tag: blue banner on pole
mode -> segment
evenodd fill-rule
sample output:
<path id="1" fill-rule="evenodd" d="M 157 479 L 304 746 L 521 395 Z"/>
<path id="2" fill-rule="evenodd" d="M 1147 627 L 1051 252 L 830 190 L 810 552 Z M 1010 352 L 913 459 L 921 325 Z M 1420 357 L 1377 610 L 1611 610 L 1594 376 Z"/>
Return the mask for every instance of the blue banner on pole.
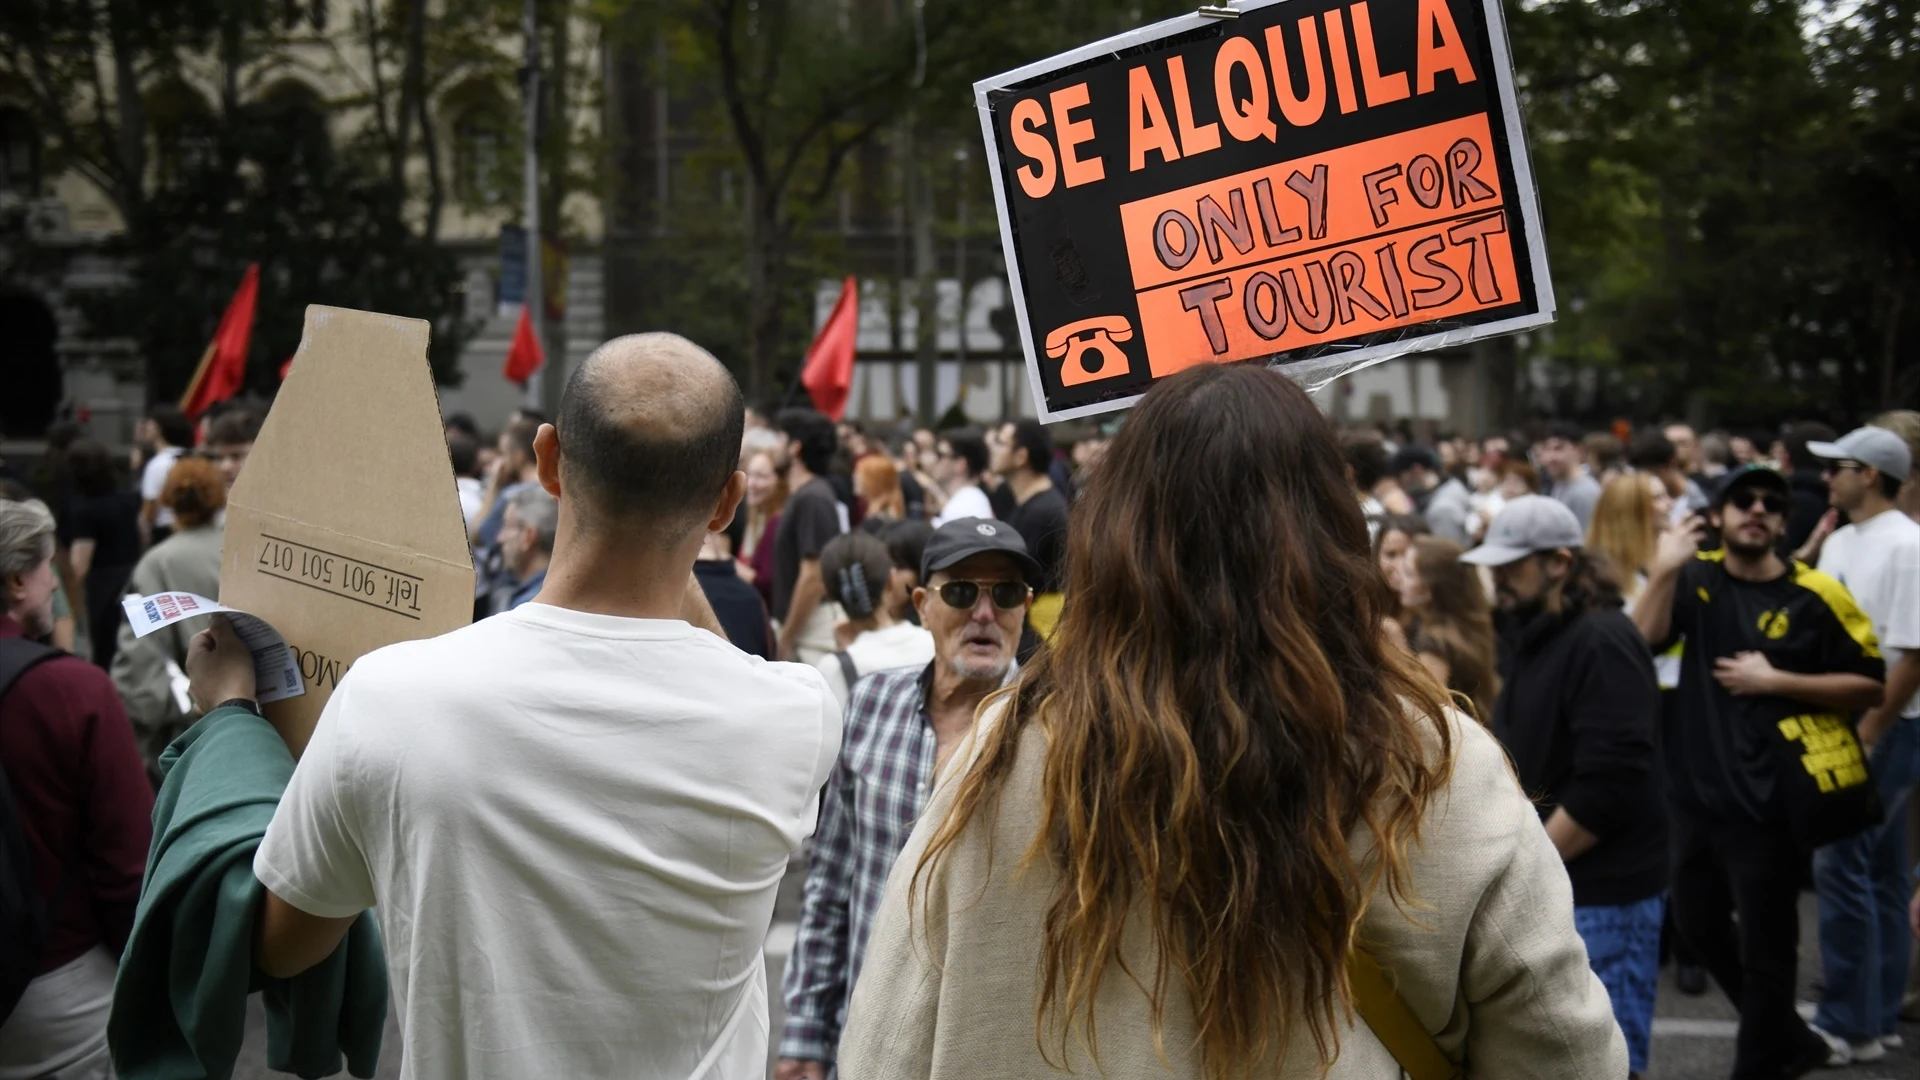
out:
<path id="1" fill-rule="evenodd" d="M 524 227 L 508 225 L 500 229 L 500 266 L 497 293 L 497 302 L 500 309 L 520 306 L 525 302 L 527 279 L 527 252 L 526 233 Z"/>

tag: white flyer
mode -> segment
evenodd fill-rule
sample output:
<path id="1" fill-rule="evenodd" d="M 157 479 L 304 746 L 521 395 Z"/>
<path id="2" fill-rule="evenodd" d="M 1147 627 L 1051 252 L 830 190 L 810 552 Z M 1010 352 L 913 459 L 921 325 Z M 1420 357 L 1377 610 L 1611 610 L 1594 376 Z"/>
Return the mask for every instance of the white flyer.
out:
<path id="1" fill-rule="evenodd" d="M 215 601 L 187 592 L 163 592 L 144 597 L 128 595 L 121 601 L 136 638 L 185 619 L 218 613 L 226 615 L 236 635 L 251 652 L 256 668 L 256 700 L 263 704 L 303 695 L 306 691 L 296 658 L 281 635 L 270 625 L 256 616 L 224 606 Z"/>

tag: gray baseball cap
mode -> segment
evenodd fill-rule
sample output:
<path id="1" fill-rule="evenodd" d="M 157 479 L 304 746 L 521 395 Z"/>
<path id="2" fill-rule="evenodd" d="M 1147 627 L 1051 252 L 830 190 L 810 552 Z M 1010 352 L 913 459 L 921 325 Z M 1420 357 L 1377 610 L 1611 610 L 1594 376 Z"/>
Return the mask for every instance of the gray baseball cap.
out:
<path id="1" fill-rule="evenodd" d="M 1834 442 L 1808 442 L 1808 451 L 1817 457 L 1830 460 L 1852 460 L 1875 468 L 1884 474 L 1903 482 L 1909 477 L 1912 468 L 1911 451 L 1903 439 L 1893 432 L 1883 428 L 1869 426 L 1854 430 Z"/>
<path id="2" fill-rule="evenodd" d="M 1583 548 L 1585 538 L 1577 517 L 1570 508 L 1549 497 L 1537 495 L 1525 495 L 1508 502 L 1492 521 L 1483 543 L 1461 556 L 1463 562 L 1483 566 L 1503 566 L 1538 552 Z"/>

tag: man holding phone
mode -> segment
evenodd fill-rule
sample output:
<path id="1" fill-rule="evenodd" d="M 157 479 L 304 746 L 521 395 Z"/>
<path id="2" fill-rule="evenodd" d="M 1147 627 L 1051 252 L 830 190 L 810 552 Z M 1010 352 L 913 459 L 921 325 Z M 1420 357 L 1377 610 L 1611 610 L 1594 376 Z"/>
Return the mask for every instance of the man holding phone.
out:
<path id="1" fill-rule="evenodd" d="M 1799 930 L 1797 896 L 1806 876 L 1809 847 L 1787 805 L 1791 782 L 1779 743 L 1787 730 L 1816 725 L 1850 741 L 1852 716 L 1881 701 L 1885 667 L 1870 623 L 1840 583 L 1802 563 L 1787 564 L 1776 552 L 1792 504 L 1785 476 L 1766 466 L 1750 465 L 1729 475 L 1714 496 L 1709 518 L 1723 540 L 1718 550 L 1699 551 L 1706 523 L 1695 517 L 1663 536 L 1645 589 L 1635 605 L 1634 619 L 1657 654 L 1684 636 L 1686 645 L 1666 752 L 1673 846 L 1672 910 L 1681 935 L 1741 1012 L 1733 1077 L 1794 1077 L 1828 1063 L 1834 1051 L 1795 1012 L 1794 996 Z"/>

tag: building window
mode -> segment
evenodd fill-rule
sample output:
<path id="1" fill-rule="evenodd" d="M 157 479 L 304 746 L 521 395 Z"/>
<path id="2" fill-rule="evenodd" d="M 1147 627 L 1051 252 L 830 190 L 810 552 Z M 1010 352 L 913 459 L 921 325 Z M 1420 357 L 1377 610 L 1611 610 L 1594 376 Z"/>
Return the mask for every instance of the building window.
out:
<path id="1" fill-rule="evenodd" d="M 511 182 L 514 155 L 510 152 L 510 132 L 501 109 L 491 105 L 475 105 L 463 111 L 453 125 L 454 186 L 456 195 L 461 201 L 475 206 L 490 207 L 502 205 L 513 186 Z"/>
<path id="2" fill-rule="evenodd" d="M 37 132 L 25 114 L 17 109 L 0 110 L 0 190 L 32 196 L 38 193 L 39 140 Z"/>

